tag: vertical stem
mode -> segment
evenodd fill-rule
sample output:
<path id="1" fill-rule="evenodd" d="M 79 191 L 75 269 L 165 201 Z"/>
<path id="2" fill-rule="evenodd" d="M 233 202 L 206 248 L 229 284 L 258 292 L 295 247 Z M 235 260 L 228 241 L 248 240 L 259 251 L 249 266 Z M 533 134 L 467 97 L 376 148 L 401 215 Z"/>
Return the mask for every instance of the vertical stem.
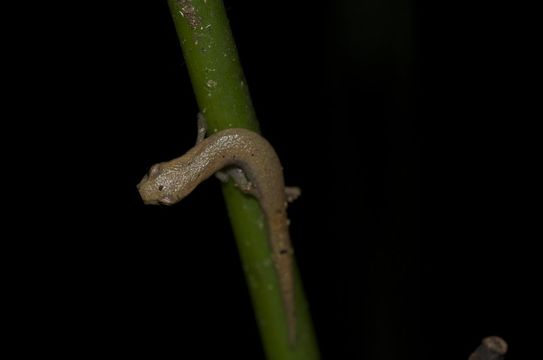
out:
<path id="1" fill-rule="evenodd" d="M 223 4 L 221 0 L 168 0 L 189 73 L 200 110 L 206 117 L 210 133 L 216 132 L 229 127 L 241 127 L 259 131 L 258 125 L 248 89 L 240 63 Z M 251 296 L 265 351 L 268 359 L 287 360 L 307 360 L 320 359 L 309 313 L 299 276 L 296 277 L 297 317 L 297 343 L 293 346 L 289 346 L 286 318 L 275 269 L 271 264 L 271 255 L 266 230 L 263 226 L 263 217 L 258 202 L 253 198 L 242 194 L 229 183 L 222 188 Z"/>

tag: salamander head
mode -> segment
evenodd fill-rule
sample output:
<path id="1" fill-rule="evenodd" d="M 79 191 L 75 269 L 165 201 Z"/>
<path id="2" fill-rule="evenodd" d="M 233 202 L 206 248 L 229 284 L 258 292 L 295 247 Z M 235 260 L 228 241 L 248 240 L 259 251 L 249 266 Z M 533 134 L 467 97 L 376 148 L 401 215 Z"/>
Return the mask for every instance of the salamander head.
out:
<path id="1" fill-rule="evenodd" d="M 173 168 L 166 163 L 160 163 L 152 166 L 147 174 L 143 178 L 137 186 L 139 192 L 145 204 L 154 204 L 173 205 L 181 200 L 193 190 L 195 186 L 188 172 L 184 172 L 179 166 Z"/>

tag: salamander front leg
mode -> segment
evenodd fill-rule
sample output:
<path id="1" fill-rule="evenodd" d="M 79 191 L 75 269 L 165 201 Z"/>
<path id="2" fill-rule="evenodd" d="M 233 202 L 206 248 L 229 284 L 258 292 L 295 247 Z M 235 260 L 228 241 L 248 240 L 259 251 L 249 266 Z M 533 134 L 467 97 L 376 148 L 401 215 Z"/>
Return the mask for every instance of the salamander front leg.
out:
<path id="1" fill-rule="evenodd" d="M 207 133 L 207 122 L 203 114 L 202 113 L 198 113 L 197 118 L 197 137 L 196 144 L 199 144 L 205 137 Z"/>

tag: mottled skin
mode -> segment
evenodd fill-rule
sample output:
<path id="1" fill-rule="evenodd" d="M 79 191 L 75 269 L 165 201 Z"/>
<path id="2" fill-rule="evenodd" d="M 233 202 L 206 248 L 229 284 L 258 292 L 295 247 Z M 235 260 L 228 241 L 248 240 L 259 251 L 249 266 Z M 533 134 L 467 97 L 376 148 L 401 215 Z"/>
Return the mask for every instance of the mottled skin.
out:
<path id="1" fill-rule="evenodd" d="M 286 210 L 287 206 L 287 193 L 291 192 L 292 188 L 285 189 L 281 164 L 272 146 L 261 135 L 246 129 L 227 129 L 203 139 L 204 131 L 200 120 L 199 138 L 196 145 L 182 156 L 173 160 L 153 165 L 138 185 L 138 189 L 145 204 L 159 204 L 172 205 L 183 199 L 200 183 L 226 167 L 227 172 L 239 188 L 257 198 L 266 219 L 269 240 L 272 253 L 272 258 L 277 274 L 286 313 L 290 343 L 294 343 L 296 336 L 296 328 L 293 267 L 293 250 L 290 242 Z M 226 178 L 223 172 L 219 178 Z M 294 191 L 293 198 L 299 194 Z"/>

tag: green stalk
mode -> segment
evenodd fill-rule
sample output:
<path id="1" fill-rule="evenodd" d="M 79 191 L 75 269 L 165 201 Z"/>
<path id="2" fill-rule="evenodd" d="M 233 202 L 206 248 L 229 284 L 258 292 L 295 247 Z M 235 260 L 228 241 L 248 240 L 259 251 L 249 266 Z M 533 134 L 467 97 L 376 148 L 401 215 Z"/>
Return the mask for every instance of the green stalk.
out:
<path id="1" fill-rule="evenodd" d="M 259 126 L 256 117 L 223 4 L 221 0 L 167 0 L 172 14 L 199 107 L 201 112 L 205 115 L 210 134 L 226 128 L 239 127 L 259 131 Z M 293 347 L 289 344 L 286 318 L 275 270 L 272 265 L 270 249 L 261 211 L 258 202 L 252 197 L 242 194 L 230 183 L 223 186 L 224 196 L 242 262 L 263 344 L 268 360 L 310 360 L 319 359 L 318 349 L 308 309 L 299 276 L 296 277 L 297 323 L 297 340 Z"/>

